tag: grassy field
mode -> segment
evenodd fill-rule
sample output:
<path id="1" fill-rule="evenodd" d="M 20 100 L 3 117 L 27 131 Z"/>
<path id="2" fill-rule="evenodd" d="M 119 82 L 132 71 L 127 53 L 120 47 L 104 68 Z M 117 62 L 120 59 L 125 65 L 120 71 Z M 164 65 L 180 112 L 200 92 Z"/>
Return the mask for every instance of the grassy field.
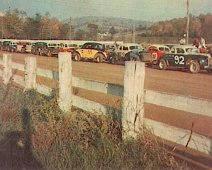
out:
<path id="1" fill-rule="evenodd" d="M 47 97 L 40 95 L 33 91 L 24 92 L 21 90 L 11 86 L 6 86 L 0 85 L 0 162 L 0 169 L 89 169 L 165 169 L 188 169 L 187 165 L 178 162 L 171 156 L 166 153 L 163 147 L 149 131 L 144 129 L 144 131 L 136 140 L 130 139 L 123 141 L 121 138 L 121 128 L 119 123 L 111 117 L 100 114 L 94 114 L 81 111 L 73 108 L 72 112 L 65 116 L 57 106 L 57 95 L 51 97 Z"/>

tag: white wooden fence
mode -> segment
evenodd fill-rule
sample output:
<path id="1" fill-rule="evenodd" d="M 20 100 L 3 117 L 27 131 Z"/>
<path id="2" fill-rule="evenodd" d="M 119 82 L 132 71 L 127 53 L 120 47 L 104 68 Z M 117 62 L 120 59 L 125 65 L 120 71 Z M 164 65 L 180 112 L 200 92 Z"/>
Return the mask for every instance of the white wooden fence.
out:
<path id="1" fill-rule="evenodd" d="M 124 138 L 133 137 L 138 133 L 143 126 L 145 126 L 151 129 L 155 135 L 167 140 L 178 143 L 179 144 L 186 145 L 190 134 L 190 130 L 181 129 L 170 125 L 152 120 L 144 117 L 144 103 L 147 103 L 192 113 L 205 116 L 212 116 L 212 101 L 204 99 L 193 98 L 185 96 L 169 94 L 150 90 L 144 90 L 145 66 L 143 62 L 126 62 L 125 66 L 124 85 L 125 86 L 91 80 L 88 80 L 72 76 L 72 63 L 70 53 L 59 53 L 59 72 L 38 68 L 36 65 L 36 57 L 29 57 L 25 58 L 25 65 L 12 62 L 12 54 L 3 54 L 3 60 L 0 60 L 0 65 L 3 65 L 3 70 L 0 70 L 0 77 L 2 75 L 3 83 L 7 84 L 11 81 L 15 82 L 27 89 L 35 89 L 40 93 L 46 95 L 51 95 L 53 89 L 49 87 L 36 82 L 36 76 L 40 76 L 59 81 L 59 98 L 58 102 L 61 109 L 65 112 L 70 111 L 72 105 L 90 112 L 101 112 L 105 114 L 111 111 L 121 117 Z M 72 94 L 72 86 L 107 94 L 123 97 L 123 106 L 122 110 L 115 109 L 80 97 Z M 212 155 L 212 138 L 195 133 L 193 133 L 190 141 L 188 147 L 192 148 L 207 154 Z M 13 69 L 23 71 L 26 75 L 23 77 L 11 73 Z"/>

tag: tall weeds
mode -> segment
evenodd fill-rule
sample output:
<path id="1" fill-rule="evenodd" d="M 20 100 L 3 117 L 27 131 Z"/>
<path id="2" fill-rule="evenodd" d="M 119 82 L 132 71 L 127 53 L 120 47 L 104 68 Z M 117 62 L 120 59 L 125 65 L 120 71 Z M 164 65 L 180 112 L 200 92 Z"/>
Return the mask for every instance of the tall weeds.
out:
<path id="1" fill-rule="evenodd" d="M 3 139 L 5 132 L 18 130 L 23 131 L 22 113 L 24 109 L 28 111 L 31 123 L 28 131 L 25 135 L 29 135 L 27 139 L 30 140 L 30 143 L 33 155 L 41 164 L 44 169 L 127 169 L 183 169 L 186 167 L 180 165 L 174 158 L 166 153 L 163 148 L 154 136 L 148 130 L 144 129 L 143 133 L 138 135 L 138 139 L 132 140 L 122 141 L 121 136 L 121 128 L 118 122 L 109 115 L 105 116 L 105 115 L 89 113 L 76 109 L 64 116 L 58 107 L 56 96 L 51 97 L 47 97 L 40 95 L 33 91 L 23 92 L 17 89 L 11 87 L 9 91 L 5 87 L 1 85 L 0 90 L 1 95 L 0 100 L 5 100 L 0 103 L 1 108 L 0 113 L 1 120 L 0 123 L 0 139 Z"/>

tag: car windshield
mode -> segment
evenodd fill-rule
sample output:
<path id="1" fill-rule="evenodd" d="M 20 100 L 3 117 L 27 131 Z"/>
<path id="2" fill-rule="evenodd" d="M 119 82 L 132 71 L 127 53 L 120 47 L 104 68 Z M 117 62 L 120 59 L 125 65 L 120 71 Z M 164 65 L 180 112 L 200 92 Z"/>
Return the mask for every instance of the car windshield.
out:
<path id="1" fill-rule="evenodd" d="M 104 48 L 102 44 L 92 43 L 88 43 L 90 44 L 85 44 L 81 47 L 84 49 L 93 49 L 100 50 L 104 50 Z"/>
<path id="2" fill-rule="evenodd" d="M 130 48 L 129 46 L 130 50 L 136 49 L 140 49 L 140 47 L 138 46 L 130 46 Z"/>
<path id="3" fill-rule="evenodd" d="M 198 53 L 198 49 L 196 48 L 186 48 L 186 52 L 189 53 Z"/>

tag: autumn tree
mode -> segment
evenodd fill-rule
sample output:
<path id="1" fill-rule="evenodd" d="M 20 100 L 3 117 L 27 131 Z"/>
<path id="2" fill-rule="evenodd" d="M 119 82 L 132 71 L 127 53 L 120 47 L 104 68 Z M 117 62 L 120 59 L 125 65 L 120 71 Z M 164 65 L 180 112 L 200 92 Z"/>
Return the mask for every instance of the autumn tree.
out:
<path id="1" fill-rule="evenodd" d="M 25 37 L 24 30 L 24 25 L 26 17 L 26 13 L 24 11 L 20 11 L 16 9 L 11 12 L 12 11 L 7 11 L 3 18 L 4 26 L 4 33 L 5 37 L 10 38 L 23 38 Z"/>
<path id="2" fill-rule="evenodd" d="M 27 38 L 30 39 L 40 39 L 40 34 L 41 22 L 41 18 L 42 16 L 38 13 L 34 16 L 36 17 L 28 17 L 26 22 L 25 23 L 24 27 L 24 31 L 26 35 Z"/>

